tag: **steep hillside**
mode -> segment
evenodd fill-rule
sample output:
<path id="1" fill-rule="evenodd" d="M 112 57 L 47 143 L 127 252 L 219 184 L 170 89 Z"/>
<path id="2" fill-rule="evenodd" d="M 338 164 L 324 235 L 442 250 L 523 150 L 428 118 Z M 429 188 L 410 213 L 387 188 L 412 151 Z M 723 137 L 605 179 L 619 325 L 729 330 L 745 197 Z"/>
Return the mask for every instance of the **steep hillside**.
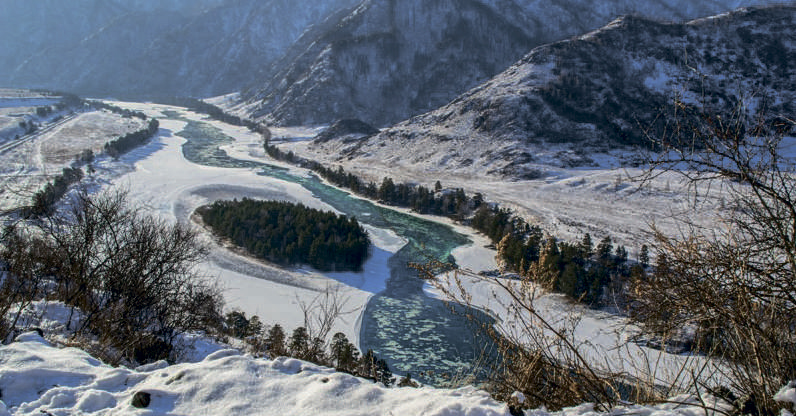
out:
<path id="1" fill-rule="evenodd" d="M 685 21 L 701 17 L 713 15 L 745 6 L 761 5 L 771 3 L 770 1 L 754 0 L 700 0 L 696 1 L 680 0 L 646 0 L 642 1 L 622 0 L 482 0 L 523 27 L 539 42 L 536 46 L 588 32 L 603 26 L 608 22 L 621 15 L 633 14 L 670 21 Z"/>
<path id="2" fill-rule="evenodd" d="M 175 22 L 183 17 L 176 12 L 160 10 L 154 12 L 140 11 L 124 12 L 101 23 L 100 27 L 92 30 L 83 37 L 52 47 L 45 41 L 33 55 L 26 58 L 11 71 L 6 80 L 10 85 L 80 92 L 82 94 L 107 95 L 122 94 L 146 89 L 130 82 L 135 76 L 136 71 L 147 66 L 145 62 L 137 58 L 146 50 L 146 46 L 160 34 L 171 29 Z M 49 31 L 45 18 L 41 30 Z"/>
<path id="3" fill-rule="evenodd" d="M 232 0 L 217 8 L 207 12 L 183 26 L 155 40 L 148 48 L 142 58 L 149 66 L 137 72 L 141 86 L 149 84 L 159 90 L 173 95 L 212 96 L 240 90 L 254 79 L 261 78 L 273 62 L 282 56 L 307 28 L 324 18 L 330 12 L 355 6 L 355 0 L 308 1 L 274 0 Z"/>
<path id="4" fill-rule="evenodd" d="M 308 114 L 306 121 L 317 120 L 309 100 L 328 95 L 335 101 L 316 113 L 334 112 L 337 118 L 357 116 L 371 122 L 396 121 L 432 109 L 500 71 L 533 47 L 599 27 L 619 14 L 637 10 L 659 18 L 680 19 L 724 11 L 738 4 L 738 0 L 684 2 L 680 0 L 645 0 L 644 4 L 622 0 L 472 0 L 461 11 L 471 16 L 451 21 L 451 7 L 433 3 L 420 7 L 401 3 L 398 15 L 390 17 L 386 0 L 379 3 L 380 12 L 367 11 L 369 28 L 357 33 L 357 52 L 337 45 L 328 51 L 335 58 L 319 56 L 332 39 L 340 40 L 342 26 L 353 27 L 355 18 L 340 27 L 314 31 L 283 58 L 284 54 L 311 25 L 318 25 L 330 14 L 355 7 L 358 0 L 293 1 L 281 0 L 135 0 L 131 1 L 111 0 L 40 1 L 0 0 L 0 78 L 3 86 L 32 87 L 75 91 L 83 94 L 150 98 L 174 95 L 209 96 L 229 93 L 247 87 L 247 98 L 271 97 L 264 106 L 254 99 L 247 108 L 257 103 L 259 116 L 276 108 L 275 119 L 290 119 L 294 113 Z M 351 69 L 372 58 L 351 63 L 351 54 L 373 54 L 364 49 L 379 47 L 370 69 L 352 74 Z M 388 39 L 394 24 L 402 26 L 400 32 L 431 44 L 420 48 L 403 42 L 404 35 Z M 394 73 L 399 68 L 411 68 L 415 73 L 430 72 L 415 83 L 403 84 L 407 79 L 405 70 Z M 512 29 L 507 31 L 506 21 L 520 29 L 530 42 L 515 43 Z M 500 43 L 492 55 L 482 55 L 479 48 Z M 405 25 L 400 16 L 419 16 L 430 15 Z M 361 85 L 355 75 L 365 78 L 386 77 L 383 82 L 366 81 Z M 448 29 L 447 37 L 421 35 Z M 396 107 L 392 110 L 372 111 L 374 105 Z M 372 121 L 361 107 L 377 114 Z M 396 52 L 393 43 L 402 44 L 403 52 Z M 344 16 L 336 16 L 331 26 L 336 26 Z M 769 0 L 752 0 L 745 4 L 759 4 Z M 463 30 L 469 36 L 460 47 Z M 434 28 L 442 22 L 450 28 Z M 409 53 L 417 48 L 419 57 Z"/>
<path id="5" fill-rule="evenodd" d="M 725 114 L 732 112 L 739 101 L 745 102 L 747 112 L 753 112 L 764 107 L 771 114 L 793 115 L 796 110 L 796 79 L 792 63 L 796 58 L 794 24 L 796 20 L 796 7 L 781 7 L 746 9 L 685 24 L 664 24 L 636 17 L 622 17 L 602 29 L 574 39 L 537 48 L 504 72 L 439 109 L 404 122 L 355 144 L 343 144 L 335 141 L 313 147 L 312 151 L 320 154 L 335 152 L 342 159 L 358 161 L 389 161 L 401 156 L 404 164 L 519 178 L 537 176 L 539 163 L 569 166 L 594 163 L 586 152 L 645 143 L 644 129 L 654 125 L 663 113 L 671 109 L 675 95 L 690 104 L 701 105 L 704 96 L 710 111 Z"/>
<path id="6" fill-rule="evenodd" d="M 256 86 L 243 94 L 243 107 L 255 118 L 264 118 L 271 123 L 286 125 L 323 124 L 342 118 L 358 118 L 378 126 L 398 121 L 406 116 L 435 108 L 453 97 L 456 91 L 464 91 L 503 69 L 517 58 L 520 51 L 530 48 L 530 37 L 493 10 L 474 0 L 366 0 L 350 14 L 337 21 L 328 22 L 319 30 L 308 33 L 275 67 L 279 71 L 261 86 Z"/>
<path id="7" fill-rule="evenodd" d="M 177 95 L 208 96 L 236 91 L 256 78 L 256 74 L 280 56 L 311 24 L 322 19 L 329 11 L 354 5 L 354 0 L 308 1 L 206 0 L 195 2 L 176 0 L 161 2 L 140 0 L 135 2 L 79 0 L 79 4 L 49 1 L 42 8 L 17 0 L 0 0 L 0 6 L 7 6 L 0 17 L 0 31 L 9 41 L 0 46 L 0 76 L 8 85 L 70 90 L 85 94 L 136 97 L 151 97 Z"/>
<path id="8" fill-rule="evenodd" d="M 280 125 L 326 124 L 341 118 L 359 118 L 377 125 L 386 125 L 440 106 L 457 95 L 503 70 L 534 47 L 598 28 L 620 15 L 637 11 L 656 18 L 679 21 L 727 11 L 739 5 L 739 0 L 719 1 L 646 0 L 643 4 L 626 0 L 474 0 L 415 2 L 399 2 L 384 0 L 367 0 L 349 16 L 326 25 L 326 31 L 317 29 L 295 45 L 286 57 L 277 62 L 270 78 L 260 79 L 242 95 L 242 102 L 237 108 L 247 115 Z M 765 0 L 755 0 L 744 4 L 765 4 Z"/>

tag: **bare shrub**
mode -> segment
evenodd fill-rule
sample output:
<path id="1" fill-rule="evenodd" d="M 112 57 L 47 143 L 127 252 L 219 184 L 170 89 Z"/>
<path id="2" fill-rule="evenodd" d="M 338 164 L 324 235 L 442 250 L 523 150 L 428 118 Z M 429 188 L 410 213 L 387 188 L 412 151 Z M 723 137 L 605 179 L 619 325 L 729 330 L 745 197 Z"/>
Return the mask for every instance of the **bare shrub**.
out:
<path id="1" fill-rule="evenodd" d="M 222 322 L 221 312 L 222 300 L 219 289 L 196 273 L 194 265 L 205 256 L 206 250 L 198 241 L 196 233 L 183 224 L 171 225 L 164 221 L 141 213 L 128 205 L 124 192 L 110 192 L 92 196 L 82 192 L 73 199 L 70 212 L 55 214 L 37 221 L 27 234 L 19 234 L 19 245 L 37 248 L 25 251 L 29 255 L 18 262 L 10 262 L 9 273 L 13 276 L 47 276 L 53 282 L 52 296 L 83 312 L 84 318 L 76 332 L 95 334 L 102 343 L 119 351 L 119 356 L 128 360 L 159 359 L 169 354 L 164 344 L 171 344 L 175 336 L 184 331 L 205 330 Z M 5 242 L 3 256 L 13 258 L 12 246 Z"/>
<path id="2" fill-rule="evenodd" d="M 302 312 L 304 320 L 304 325 L 311 340 L 323 340 L 320 347 L 323 347 L 336 321 L 343 317 L 357 312 L 357 309 L 347 309 L 348 298 L 342 296 L 339 290 L 328 287 L 324 291 L 308 302 L 297 297 L 297 302 Z"/>
<path id="3" fill-rule="evenodd" d="M 482 324 L 481 328 L 497 345 L 498 350 L 489 364 L 489 390 L 500 400 L 509 401 L 515 392 L 521 392 L 525 397 L 523 406 L 530 408 L 543 406 L 555 410 L 588 402 L 593 403 L 599 408 L 608 409 L 627 396 L 624 375 L 610 372 L 608 368 L 597 368 L 583 353 L 585 346 L 577 340 L 573 332 L 577 324 L 575 316 L 569 316 L 557 321 L 552 321 L 537 310 L 535 302 L 544 290 L 540 282 L 549 282 L 553 280 L 552 272 L 540 261 L 533 264 L 516 279 L 485 278 L 464 270 L 451 270 L 449 266 L 436 262 L 423 265 L 415 265 L 422 277 L 428 280 L 451 301 L 469 307 L 474 307 L 473 292 L 467 282 L 487 282 L 500 294 L 490 298 L 498 304 L 491 312 L 501 320 L 496 326 Z"/>
<path id="4" fill-rule="evenodd" d="M 652 139 L 661 153 L 650 159 L 651 168 L 641 180 L 649 180 L 665 172 L 675 172 L 682 175 L 691 186 L 695 200 L 718 190 L 734 202 L 723 214 L 724 227 L 707 229 L 686 222 L 681 235 L 671 236 L 655 228 L 658 268 L 649 278 L 635 280 L 633 285 L 634 317 L 652 331 L 663 333 L 678 328 L 695 328 L 696 349 L 725 364 L 716 368 L 726 382 L 739 411 L 775 415 L 781 407 L 772 399 L 783 384 L 796 378 L 796 271 L 796 180 L 793 157 L 787 153 L 790 140 L 785 135 L 792 127 L 793 121 L 780 117 L 750 117 L 741 102 L 732 118 L 723 118 L 678 102 L 667 134 Z"/>
<path id="5" fill-rule="evenodd" d="M 0 270 L 0 342 L 6 341 L 13 334 L 22 313 L 31 302 L 44 296 L 46 287 L 42 276 L 45 272 L 40 265 L 30 261 L 31 257 L 42 249 L 41 245 L 36 243 L 30 244 L 25 234 L 17 226 L 8 226 L 2 232 L 2 244 L 0 244 L 0 257 L 3 266 Z"/>

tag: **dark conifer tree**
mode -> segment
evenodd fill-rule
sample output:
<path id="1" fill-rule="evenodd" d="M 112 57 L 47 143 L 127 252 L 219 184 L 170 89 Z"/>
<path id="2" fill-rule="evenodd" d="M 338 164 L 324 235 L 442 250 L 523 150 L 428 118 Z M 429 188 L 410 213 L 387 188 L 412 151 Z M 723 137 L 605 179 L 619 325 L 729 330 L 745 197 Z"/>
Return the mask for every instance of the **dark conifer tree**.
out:
<path id="1" fill-rule="evenodd" d="M 290 338 L 288 348 L 291 356 L 303 359 L 305 358 L 310 347 L 309 335 L 305 327 L 297 327 L 293 332 Z"/>
<path id="2" fill-rule="evenodd" d="M 266 341 L 269 350 L 273 356 L 278 356 L 283 355 L 287 352 L 285 346 L 285 334 L 283 328 L 279 324 L 275 324 L 274 326 L 270 328 L 268 332 L 266 337 Z"/>
<path id="3" fill-rule="evenodd" d="M 639 255 L 639 262 L 641 266 L 645 268 L 649 266 L 649 250 L 647 245 L 642 245 Z"/>

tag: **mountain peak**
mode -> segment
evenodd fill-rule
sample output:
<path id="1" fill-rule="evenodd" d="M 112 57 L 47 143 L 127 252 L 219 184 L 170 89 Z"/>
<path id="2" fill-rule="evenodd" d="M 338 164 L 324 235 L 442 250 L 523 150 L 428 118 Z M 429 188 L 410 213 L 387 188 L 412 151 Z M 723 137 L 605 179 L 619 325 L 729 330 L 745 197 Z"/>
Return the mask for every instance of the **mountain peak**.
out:
<path id="1" fill-rule="evenodd" d="M 464 172 L 521 178 L 540 167 L 534 165 L 550 148 L 568 148 L 595 151 L 646 145 L 648 133 L 664 128 L 661 116 L 671 109 L 675 98 L 711 112 L 730 115 L 741 102 L 750 113 L 764 107 L 772 114 L 793 114 L 796 110 L 796 73 L 789 63 L 796 59 L 796 44 L 782 41 L 795 36 L 796 7 L 777 6 L 766 8 L 746 8 L 714 18 L 681 23 L 664 23 L 632 15 L 624 16 L 589 34 L 536 48 L 502 73 L 438 109 L 401 123 L 346 150 L 345 158 L 356 160 L 388 158 L 395 154 L 408 154 L 414 160 L 438 160 L 445 153 L 445 168 Z M 551 162 L 566 166 L 591 163 L 588 157 L 567 157 Z"/>

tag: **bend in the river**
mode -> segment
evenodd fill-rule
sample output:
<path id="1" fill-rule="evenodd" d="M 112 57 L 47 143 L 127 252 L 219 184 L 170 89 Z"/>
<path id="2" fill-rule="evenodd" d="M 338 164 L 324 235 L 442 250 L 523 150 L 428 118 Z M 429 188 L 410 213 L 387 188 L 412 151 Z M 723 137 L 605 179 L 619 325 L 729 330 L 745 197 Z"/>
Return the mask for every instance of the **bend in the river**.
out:
<path id="1" fill-rule="evenodd" d="M 478 378 L 476 363 L 487 353 L 492 350 L 490 341 L 477 333 L 476 326 L 463 316 L 462 308 L 455 314 L 445 302 L 425 296 L 422 281 L 414 270 L 408 268 L 408 262 L 422 262 L 430 258 L 448 261 L 452 249 L 470 242 L 466 236 L 456 232 L 449 226 L 379 206 L 369 201 L 353 197 L 349 193 L 327 185 L 313 175 L 299 176 L 292 174 L 286 169 L 267 164 L 230 158 L 219 146 L 234 141 L 211 124 L 180 118 L 188 124 L 177 134 L 187 140 L 183 147 L 184 156 L 191 162 L 208 166 L 228 168 L 259 168 L 262 175 L 299 184 L 312 192 L 315 196 L 344 214 L 355 217 L 361 222 L 380 228 L 390 229 L 409 242 L 389 260 L 390 274 L 385 290 L 371 298 L 363 314 L 360 341 L 362 350 L 372 349 L 378 356 L 386 359 L 390 367 L 402 373 L 410 372 L 422 381 L 441 385 L 452 378 L 460 380 L 474 375 Z M 492 319 L 477 311 L 467 311 L 480 322 L 492 324 Z M 178 114 L 169 111 L 166 117 L 177 118 Z"/>

